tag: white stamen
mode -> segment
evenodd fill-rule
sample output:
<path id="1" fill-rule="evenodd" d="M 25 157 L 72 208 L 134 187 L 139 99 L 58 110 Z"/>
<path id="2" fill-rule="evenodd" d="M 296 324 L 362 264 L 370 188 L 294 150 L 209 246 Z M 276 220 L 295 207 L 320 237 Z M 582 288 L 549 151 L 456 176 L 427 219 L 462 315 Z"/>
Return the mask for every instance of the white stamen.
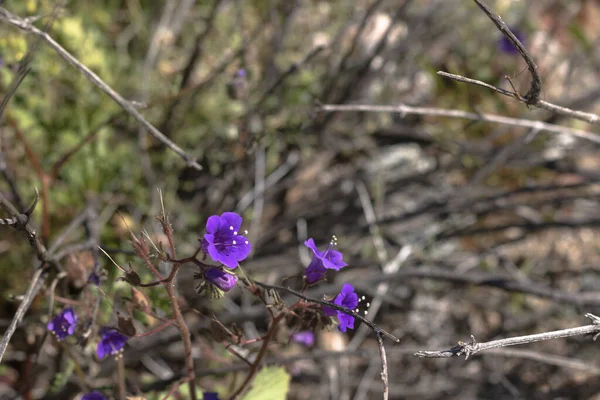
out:
<path id="1" fill-rule="evenodd" d="M 367 298 L 363 295 L 361 299 L 364 300 Z"/>
<path id="2" fill-rule="evenodd" d="M 236 245 L 236 241 L 234 239 L 232 242 L 233 245 Z"/>
<path id="3" fill-rule="evenodd" d="M 237 235 L 239 233 L 236 231 L 234 231 L 234 235 Z"/>
<path id="4" fill-rule="evenodd" d="M 366 311 L 365 309 L 364 315 L 366 316 L 368 313 L 367 309 Z"/>
<path id="5" fill-rule="evenodd" d="M 233 226 L 230 226 L 230 230 L 234 230 Z"/>
<path id="6" fill-rule="evenodd" d="M 246 240 L 245 243 L 246 245 L 250 243 Z"/>
<path id="7" fill-rule="evenodd" d="M 365 304 L 367 305 L 365 306 L 370 307 L 370 303 L 369 302 Z"/>
<path id="8" fill-rule="evenodd" d="M 248 232 L 249 234 L 248 230 L 244 230 L 244 232 L 247 236 Z"/>

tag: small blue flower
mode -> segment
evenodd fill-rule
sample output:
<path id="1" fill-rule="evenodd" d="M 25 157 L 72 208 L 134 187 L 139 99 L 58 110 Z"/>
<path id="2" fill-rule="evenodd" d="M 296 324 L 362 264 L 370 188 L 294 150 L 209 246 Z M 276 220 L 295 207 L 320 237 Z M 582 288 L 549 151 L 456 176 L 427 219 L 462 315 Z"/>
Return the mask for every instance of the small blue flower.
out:
<path id="1" fill-rule="evenodd" d="M 520 54 L 518 50 L 510 40 L 504 35 L 498 40 L 497 46 L 499 50 L 504 53 L 511 55 L 515 55 Z M 511 31 L 520 42 L 524 45 L 524 41 L 525 39 L 523 34 L 516 28 L 511 28 Z"/>
<path id="2" fill-rule="evenodd" d="M 315 337 L 314 333 L 311 331 L 302 331 L 294 333 L 291 337 L 292 341 L 302 344 L 308 347 L 312 347 L 314 345 Z"/>
<path id="3" fill-rule="evenodd" d="M 85 394 L 86 395 L 82 396 L 81 400 L 107 400 L 107 398 L 99 392 L 97 391 L 93 391 L 93 392 Z"/>
<path id="4" fill-rule="evenodd" d="M 358 295 L 355 293 L 352 285 L 348 283 L 344 284 L 340 293 L 335 298 L 333 303 L 350 310 L 354 310 L 358 305 Z M 339 323 L 338 329 L 342 332 L 346 332 L 347 328 L 354 329 L 354 324 L 355 318 L 352 316 L 325 306 L 323 308 L 323 313 L 327 316 L 337 316 Z"/>
<path id="5" fill-rule="evenodd" d="M 209 255 L 215 262 L 221 263 L 227 267 L 233 269 L 238 266 L 238 262 L 244 260 L 249 254 L 251 250 L 251 245 L 246 237 L 238 234 L 242 223 L 242 217 L 236 213 L 230 212 L 225 212 L 220 216 L 214 215 L 209 218 L 206 225 L 206 233 L 201 243 L 203 251 Z"/>
<path id="6" fill-rule="evenodd" d="M 303 244 L 313 251 L 313 257 L 310 264 L 306 269 L 304 274 L 307 283 L 311 284 L 323 279 L 327 269 L 338 270 L 348 265 L 342 261 L 343 256 L 341 252 L 332 249 L 336 243 L 336 238 L 334 237 L 325 252 L 319 251 L 315 244 L 313 239 L 311 237 Z"/>
<path id="7" fill-rule="evenodd" d="M 73 334 L 75 331 L 77 324 L 78 317 L 74 312 L 72 307 L 68 307 L 61 312 L 57 315 L 48 323 L 47 327 L 57 338 L 60 341 Z"/>
<path id="8" fill-rule="evenodd" d="M 203 400 L 219 400 L 219 398 L 218 393 L 214 392 L 204 392 L 203 395 Z"/>
<path id="9" fill-rule="evenodd" d="M 226 272 L 221 269 L 217 267 L 210 267 L 204 272 L 204 276 L 207 281 L 220 289 L 225 292 L 229 291 L 235 286 L 238 281 L 238 277 L 230 273 Z"/>
<path id="10" fill-rule="evenodd" d="M 121 353 L 126 343 L 129 338 L 118 331 L 114 329 L 110 328 L 102 328 L 100 331 L 101 339 L 97 346 L 97 354 L 100 359 L 104 358 L 108 355 L 117 355 Z"/>

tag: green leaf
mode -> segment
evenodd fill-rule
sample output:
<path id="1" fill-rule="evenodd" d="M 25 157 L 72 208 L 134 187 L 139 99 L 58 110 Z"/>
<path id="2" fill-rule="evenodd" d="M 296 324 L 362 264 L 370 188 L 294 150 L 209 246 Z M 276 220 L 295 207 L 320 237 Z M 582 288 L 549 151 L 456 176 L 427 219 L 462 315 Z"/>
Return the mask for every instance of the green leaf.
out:
<path id="1" fill-rule="evenodd" d="M 290 377 L 283 367 L 264 367 L 257 375 L 249 392 L 244 396 L 243 400 L 285 400 L 289 389 Z"/>

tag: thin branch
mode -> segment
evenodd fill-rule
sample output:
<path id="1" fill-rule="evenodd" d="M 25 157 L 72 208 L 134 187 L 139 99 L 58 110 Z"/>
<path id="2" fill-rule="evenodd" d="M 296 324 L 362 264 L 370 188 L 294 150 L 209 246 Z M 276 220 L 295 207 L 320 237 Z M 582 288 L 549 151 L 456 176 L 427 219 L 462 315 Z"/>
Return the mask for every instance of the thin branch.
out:
<path id="1" fill-rule="evenodd" d="M 466 112 L 461 110 L 438 108 L 414 107 L 402 104 L 392 106 L 368 105 L 352 104 L 354 105 L 344 105 L 325 104 L 321 105 L 317 105 L 318 109 L 327 112 L 382 112 L 399 113 L 402 115 L 422 115 L 463 119 L 485 122 L 497 123 L 512 126 L 534 129 L 555 133 L 564 134 L 579 138 L 588 140 L 600 144 L 600 136 L 591 132 L 533 120 L 513 118 L 490 114 L 485 114 Z M 438 72 L 446 76 L 451 74 Z M 508 92 L 510 96 L 514 97 L 513 93 Z"/>
<path id="2" fill-rule="evenodd" d="M 47 271 L 41 264 L 37 269 L 30 283 L 29 287 L 16 312 L 8 328 L 4 334 L 0 343 L 0 362 L 1 362 L 11 338 L 20 322 L 21 322 L 26 312 L 42 286 L 44 279 L 41 279 L 43 274 Z"/>
<path id="3" fill-rule="evenodd" d="M 143 117 L 133 104 L 125 99 L 107 84 L 97 75 L 72 55 L 52 38 L 51 36 L 32 25 L 30 21 L 23 19 L 12 14 L 3 8 L 0 8 L 0 20 L 5 22 L 26 32 L 36 35 L 45 42 L 71 65 L 81 72 L 87 79 L 103 91 L 133 117 L 157 139 L 177 154 L 191 167 L 201 170 L 203 168 L 198 164 L 197 160 L 183 150 L 175 143 L 168 138 Z"/>
<path id="4" fill-rule="evenodd" d="M 579 327 L 530 335 L 516 337 L 496 340 L 482 343 L 478 343 L 472 334 L 470 342 L 463 342 L 459 341 L 457 345 L 447 350 L 429 351 L 419 351 L 413 355 L 423 358 L 447 358 L 464 355 L 466 359 L 476 353 L 496 348 L 530 343 L 567 337 L 594 334 L 593 341 L 600 335 L 600 318 L 592 314 L 588 313 L 584 315 L 592 321 L 592 325 L 587 325 Z"/>
<path id="5" fill-rule="evenodd" d="M 326 306 L 354 317 L 364 323 L 376 333 L 379 332 L 396 342 L 401 342 L 398 338 L 381 328 L 377 325 L 355 312 L 346 308 L 330 302 L 309 297 L 290 288 L 276 285 L 271 285 L 256 281 L 252 281 L 257 285 L 269 290 L 283 291 L 309 302 Z"/>

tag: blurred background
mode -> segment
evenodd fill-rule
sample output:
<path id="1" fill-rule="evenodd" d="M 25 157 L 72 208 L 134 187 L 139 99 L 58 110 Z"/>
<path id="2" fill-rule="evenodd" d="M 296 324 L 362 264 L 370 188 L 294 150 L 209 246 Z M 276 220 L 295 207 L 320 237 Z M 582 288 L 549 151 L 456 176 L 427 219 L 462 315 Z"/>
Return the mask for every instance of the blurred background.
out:
<path id="1" fill-rule="evenodd" d="M 454 82 L 435 73 L 440 70 L 462 75 L 525 94 L 531 79 L 524 62 L 473 2 L 457 0 L 170 0 L 83 0 L 58 3 L 44 0 L 5 1 L 3 7 L 21 17 L 40 17 L 34 22 L 135 106 L 159 130 L 199 161 L 204 170 L 194 169 L 141 128 L 135 120 L 44 43 L 7 24 L 0 24 L 0 86 L 5 94 L 28 51 L 32 54 L 31 69 L 3 114 L 0 129 L 0 191 L 25 210 L 39 189 L 41 198 L 32 221 L 44 243 L 51 243 L 84 209 L 93 208 L 99 243 L 121 266 L 134 261 L 128 232 L 144 229 L 158 242 L 162 234 L 154 218 L 161 211 L 159 188 L 173 223 L 180 257 L 192 255 L 209 216 L 231 210 L 242 214 L 254 251 L 244 263 L 246 273 L 258 280 L 297 287 L 311 256 L 301 243 L 312 236 L 321 248 L 335 235 L 348 266 L 308 292 L 313 296 L 334 295 L 345 281 L 382 303 L 373 321 L 402 339 L 399 344 L 387 344 L 391 399 L 522 399 L 596 398 L 600 392 L 596 347 L 589 336 L 556 340 L 463 359 L 421 359 L 412 355 L 416 350 L 449 348 L 473 334 L 480 342 L 588 324 L 582 314 L 599 312 L 600 158 L 597 144 L 565 134 L 471 120 L 390 112 L 325 112 L 322 104 L 405 105 L 451 109 L 539 121 L 596 132 L 594 125 L 557 116 L 477 86 Z M 491 0 L 487 3 L 519 35 L 537 63 L 542 79 L 542 100 L 585 111 L 599 112 L 600 4 L 592 0 Z M 361 329 L 348 334 L 321 331 L 310 353 L 282 338 L 268 360 L 285 366 L 292 377 L 289 399 L 369 399 L 381 397 L 380 362 L 375 339 Z M 14 388 L 27 398 L 73 398 L 79 391 L 76 378 L 53 351 L 42 352 L 33 366 L 29 358 L 47 322 L 46 288 L 23 320 L 0 367 L 0 385 Z M 175 329 L 132 341 L 125 357 L 130 384 L 150 399 L 161 398 L 183 370 L 183 351 Z M 212 304 L 197 295 L 185 268 L 179 275 L 178 290 L 185 305 L 240 327 L 248 338 L 261 336 L 268 324 L 266 309 L 239 288 Z M 25 236 L 0 226 L 0 327 L 6 329 L 18 305 L 10 296 L 24 293 L 37 263 Z M 189 312 L 201 386 L 225 392 L 248 368 L 211 340 L 206 319 Z M 80 229 L 70 234 L 61 256 L 68 275 L 57 285 L 57 296 L 76 298 L 94 265 L 94 251 L 88 246 L 89 230 Z M 131 291 L 124 283 L 112 283 L 119 272 L 102 256 L 99 263 L 109 276 L 104 291 L 116 309 L 126 303 Z M 98 385 L 111 386 L 113 364 L 84 360 L 86 374 Z M 162 291 L 149 289 L 146 293 L 157 312 L 170 310 Z M 109 323 L 115 312 L 103 301 L 103 319 Z M 139 316 L 139 324 L 149 331 L 155 322 Z"/>

